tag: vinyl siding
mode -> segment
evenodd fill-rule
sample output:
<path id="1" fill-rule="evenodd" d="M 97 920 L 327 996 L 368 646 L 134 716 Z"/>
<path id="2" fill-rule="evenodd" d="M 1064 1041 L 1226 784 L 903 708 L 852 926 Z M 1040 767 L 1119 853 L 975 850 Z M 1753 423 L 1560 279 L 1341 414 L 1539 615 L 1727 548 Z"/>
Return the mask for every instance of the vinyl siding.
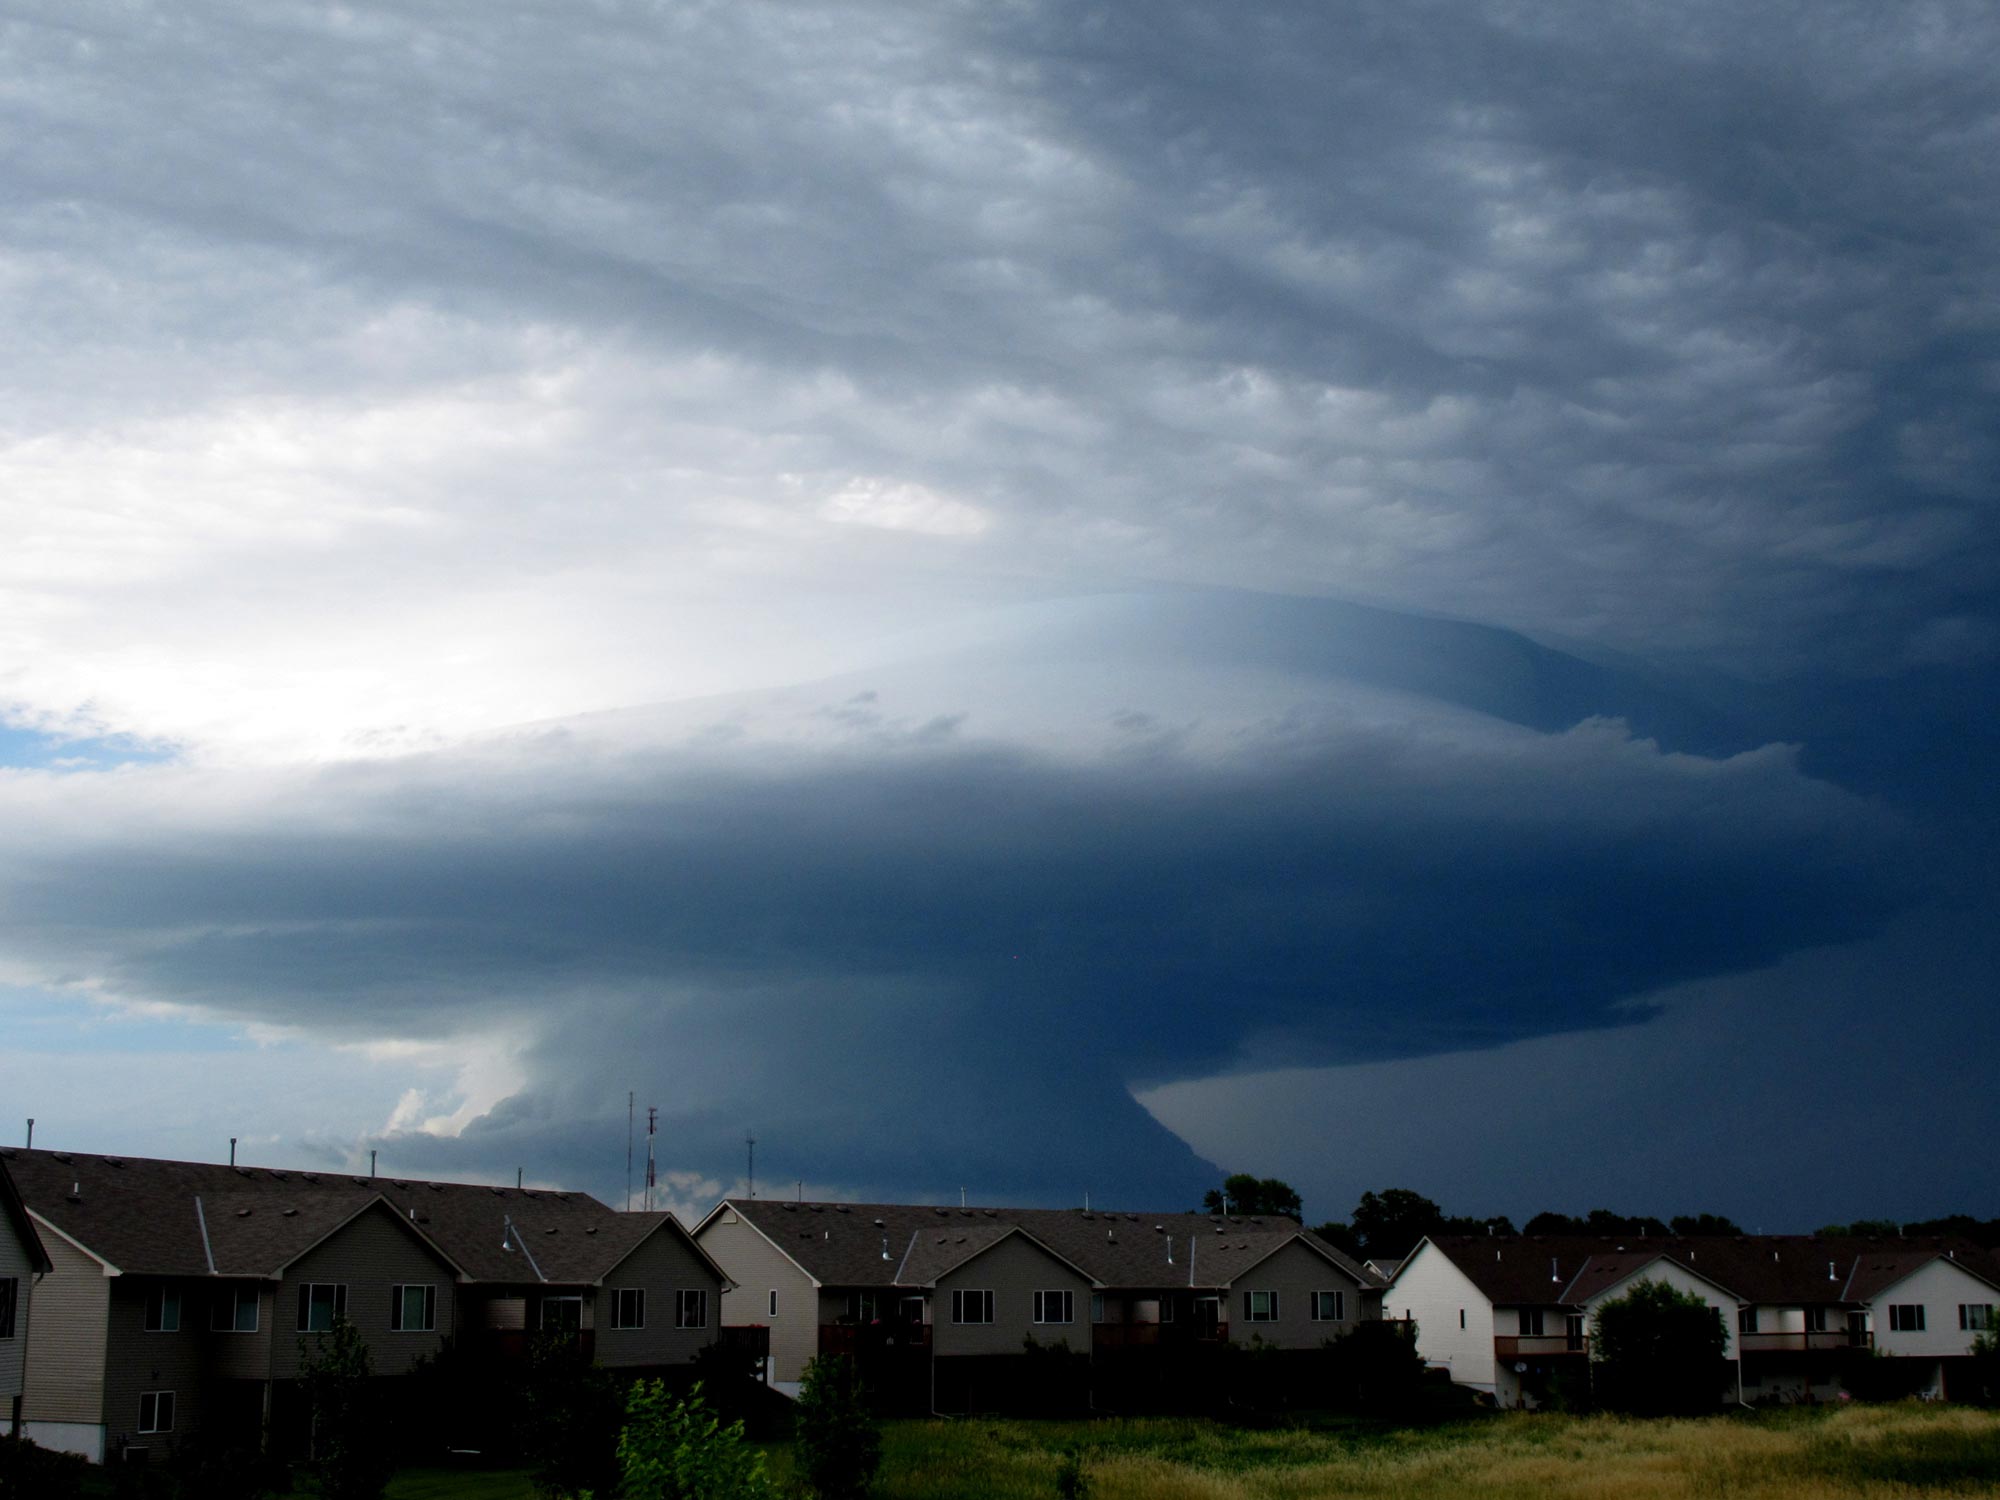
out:
<path id="1" fill-rule="evenodd" d="M 1446 1368 L 1453 1382 L 1483 1390 L 1492 1391 L 1495 1378 L 1495 1313 L 1488 1299 L 1445 1254 L 1426 1242 L 1409 1261 L 1382 1299 L 1385 1316 L 1415 1319 L 1418 1349 L 1428 1365 Z M 1461 1309 L 1465 1316 L 1465 1328 L 1459 1327 Z"/>
<path id="2" fill-rule="evenodd" d="M 112 1282 L 95 1262 L 46 1229 L 41 1238 L 55 1269 L 36 1286 L 33 1299 L 34 1327 L 26 1349 L 24 1417 L 30 1421 L 95 1424 L 103 1423 L 107 1312 Z"/>
<path id="3" fill-rule="evenodd" d="M 345 1283 L 345 1316 L 369 1344 L 376 1375 L 406 1374 L 420 1357 L 436 1355 L 453 1325 L 453 1270 L 397 1219 L 395 1211 L 379 1203 L 343 1227 L 288 1268 L 277 1290 L 272 1341 L 271 1374 L 276 1379 L 294 1379 L 300 1371 L 300 1340 L 312 1338 L 297 1331 L 299 1288 L 306 1283 Z M 392 1287 L 399 1284 L 430 1284 L 437 1288 L 436 1329 L 431 1332 L 391 1332 Z"/>
<path id="4" fill-rule="evenodd" d="M 1968 1354 L 1975 1334 L 1958 1328 L 1958 1304 L 2000 1304 L 2000 1292 L 1946 1260 L 1935 1260 L 1873 1298 L 1868 1306 L 1876 1347 L 1885 1353 L 1901 1357 L 1948 1357 Z M 1892 1329 L 1889 1309 L 1892 1304 L 1916 1304 L 1925 1307 L 1925 1328 L 1921 1331 L 1903 1332 Z"/>
<path id="5" fill-rule="evenodd" d="M 22 1392 L 34 1280 L 34 1268 L 25 1244 L 18 1238 L 11 1218 L 0 1213 L 0 1279 L 11 1278 L 17 1283 L 12 1335 L 0 1339 L 0 1398 L 9 1398 Z"/>
<path id="6" fill-rule="evenodd" d="M 196 1429 L 201 1420 L 201 1400 L 206 1361 L 204 1345 L 219 1336 L 206 1333 L 206 1301 L 201 1296 L 203 1284 L 127 1275 L 112 1280 L 106 1320 L 106 1362 L 104 1408 L 107 1454 L 115 1454 L 121 1444 L 155 1449 Z M 163 1285 L 179 1286 L 182 1293 L 181 1328 L 174 1333 L 149 1333 L 143 1328 L 148 1291 Z M 172 1432 L 142 1435 L 138 1430 L 140 1393 L 163 1390 L 175 1392 L 175 1408 Z"/>
<path id="7" fill-rule="evenodd" d="M 807 1362 L 817 1354 L 820 1307 L 812 1280 L 753 1227 L 726 1208 L 704 1225 L 698 1237 L 701 1246 L 739 1286 L 721 1299 L 721 1323 L 732 1328 L 765 1324 L 770 1328 L 772 1380 L 800 1381 Z M 778 1314 L 768 1316 L 769 1293 L 778 1292 Z"/>
<path id="8" fill-rule="evenodd" d="M 1596 1295 L 1585 1304 L 1586 1334 L 1596 1326 L 1596 1312 L 1605 1302 L 1622 1298 L 1642 1281 L 1663 1283 L 1682 1293 L 1696 1296 L 1719 1312 L 1726 1335 L 1724 1358 L 1735 1359 L 1739 1303 L 1733 1296 L 1684 1268 L 1667 1261 L 1657 1261 L 1620 1283 Z"/>
<path id="9" fill-rule="evenodd" d="M 1360 1285 L 1337 1267 L 1294 1239 L 1241 1277 L 1231 1288 L 1225 1308 L 1231 1343 L 1243 1345 L 1258 1337 L 1265 1344 L 1287 1349 L 1313 1349 L 1351 1329 L 1360 1311 Z M 1245 1293 L 1252 1290 L 1276 1291 L 1279 1295 L 1279 1316 L 1276 1322 L 1249 1322 L 1245 1310 Z M 1317 1322 L 1312 1319 L 1311 1294 L 1317 1291 L 1340 1291 L 1346 1295 L 1343 1322 Z"/>
<path id="10" fill-rule="evenodd" d="M 1089 1281 L 1018 1233 L 1003 1239 L 964 1265 L 938 1279 L 933 1297 L 932 1337 L 936 1356 L 1021 1354 L 1025 1338 L 1032 1335 L 1039 1344 L 1063 1343 L 1073 1350 L 1088 1353 L 1092 1345 Z M 958 1325 L 951 1322 L 953 1290 L 990 1289 L 994 1294 L 994 1321 L 989 1325 Z M 1068 1290 L 1072 1293 L 1073 1321 L 1066 1325 L 1033 1323 L 1035 1291 Z"/>
<path id="11" fill-rule="evenodd" d="M 609 1274 L 597 1292 L 595 1355 L 600 1364 L 617 1368 L 691 1363 L 700 1349 L 718 1340 L 723 1311 L 720 1280 L 672 1229 L 662 1225 Z M 616 1293 L 620 1288 L 641 1288 L 645 1294 L 645 1327 L 636 1330 L 614 1329 Z M 707 1323 L 702 1329 L 682 1329 L 675 1327 L 678 1290 L 707 1291 Z"/>
<path id="12" fill-rule="evenodd" d="M 271 1379 L 275 1305 L 271 1284 L 217 1278 L 192 1283 L 192 1292 L 183 1314 L 184 1322 L 191 1317 L 202 1332 L 209 1360 L 209 1373 L 219 1378 L 261 1380 Z M 259 1301 L 257 1328 L 254 1332 L 210 1332 L 211 1312 L 216 1300 L 225 1297 L 238 1285 L 256 1285 Z"/>

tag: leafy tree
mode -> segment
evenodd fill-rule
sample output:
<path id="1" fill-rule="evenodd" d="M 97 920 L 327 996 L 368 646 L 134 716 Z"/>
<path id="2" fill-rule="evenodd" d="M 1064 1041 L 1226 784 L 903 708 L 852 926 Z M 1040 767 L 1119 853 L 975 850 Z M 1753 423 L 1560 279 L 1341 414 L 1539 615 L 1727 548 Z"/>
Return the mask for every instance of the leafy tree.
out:
<path id="1" fill-rule="evenodd" d="M 1656 1218 L 1645 1216 L 1627 1216 L 1608 1209 L 1594 1208 L 1581 1218 L 1554 1212 L 1540 1213 L 1529 1220 L 1524 1232 L 1531 1235 L 1544 1234 L 1584 1234 L 1608 1236 L 1667 1235 L 1668 1226 Z"/>
<path id="2" fill-rule="evenodd" d="M 552 1332 L 539 1336 L 530 1345 L 522 1447 L 530 1468 L 531 1483 L 542 1500 L 615 1494 L 618 1438 L 625 1406 L 616 1377 L 594 1365 L 572 1333 Z"/>
<path id="3" fill-rule="evenodd" d="M 1990 1326 L 1986 1331 L 1976 1334 L 1971 1344 L 1970 1382 L 1976 1394 L 1975 1399 L 1981 1404 L 1989 1406 L 2000 1405 L 2000 1327 Z"/>
<path id="4" fill-rule="evenodd" d="M 1704 1212 L 1698 1215 L 1677 1215 L 1668 1222 L 1673 1234 L 1685 1236 L 1741 1236 L 1745 1232 L 1729 1218 Z"/>
<path id="5" fill-rule="evenodd" d="M 622 1486 L 616 1491 L 621 1500 L 766 1500 L 775 1493 L 765 1471 L 763 1455 L 745 1441 L 742 1421 L 725 1424 L 704 1402 L 702 1384 L 697 1382 L 685 1398 L 676 1398 L 657 1379 L 635 1382 L 627 1396 L 625 1425 L 616 1447 Z"/>
<path id="6" fill-rule="evenodd" d="M 384 1419 L 380 1391 L 373 1377 L 371 1356 L 365 1340 L 346 1318 L 336 1318 L 330 1331 L 299 1339 L 302 1384 L 310 1419 L 310 1462 L 319 1493 L 328 1500 L 379 1500 L 393 1471 L 392 1445 L 383 1440 Z"/>
<path id="7" fill-rule="evenodd" d="M 1599 1305 L 1592 1334 L 1593 1381 L 1598 1399 L 1607 1407 L 1640 1415 L 1692 1414 L 1715 1408 L 1722 1386 L 1727 1333 L 1721 1312 L 1692 1294 L 1649 1279 L 1639 1281 L 1625 1296 Z"/>
<path id="8" fill-rule="evenodd" d="M 1221 1190 L 1211 1189 L 1204 1195 L 1202 1210 L 1212 1214 L 1230 1213 L 1240 1216 L 1280 1216 L 1302 1221 L 1302 1198 L 1289 1184 L 1274 1178 L 1260 1179 L 1246 1172 L 1228 1176 Z"/>
<path id="9" fill-rule="evenodd" d="M 1814 1232 L 1822 1237 L 1896 1237 L 1902 1235 L 1902 1227 L 1896 1220 L 1864 1219 L 1848 1224 L 1833 1224 L 1822 1226 Z"/>
<path id="10" fill-rule="evenodd" d="M 881 1438 L 878 1425 L 864 1403 L 852 1362 L 844 1356 L 817 1356 L 806 1365 L 794 1414 L 794 1443 L 797 1469 L 819 1500 L 861 1500 L 869 1491 L 881 1460 Z"/>
<path id="11" fill-rule="evenodd" d="M 1352 1226 L 1369 1256 L 1396 1258 L 1406 1257 L 1422 1238 L 1436 1231 L 1445 1216 L 1437 1203 L 1409 1189 L 1391 1188 L 1378 1194 L 1372 1191 L 1363 1193 L 1352 1215 Z"/>
<path id="12" fill-rule="evenodd" d="M 1351 1256 L 1362 1257 L 1365 1253 L 1360 1237 L 1347 1222 L 1339 1220 L 1333 1220 L 1315 1227 L 1311 1233 Z"/>

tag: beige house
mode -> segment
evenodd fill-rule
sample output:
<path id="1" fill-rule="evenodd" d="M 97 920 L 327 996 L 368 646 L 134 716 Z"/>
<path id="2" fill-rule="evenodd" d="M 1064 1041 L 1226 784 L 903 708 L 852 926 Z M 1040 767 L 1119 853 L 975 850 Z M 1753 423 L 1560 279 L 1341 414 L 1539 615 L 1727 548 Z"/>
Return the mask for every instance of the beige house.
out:
<path id="1" fill-rule="evenodd" d="M 783 1387 L 797 1381 L 816 1354 L 893 1349 L 925 1366 L 909 1378 L 948 1409 L 966 1371 L 938 1368 L 951 1360 L 1021 1356 L 1029 1343 L 1101 1359 L 1144 1356 L 1147 1351 L 1254 1342 L 1279 1348 L 1314 1349 L 1380 1311 L 1380 1280 L 1291 1220 L 1180 1213 L 1164 1214 L 729 1199 L 717 1205 L 694 1232 L 737 1285 L 724 1299 L 725 1325 L 769 1330 L 769 1377 Z"/>
<path id="2" fill-rule="evenodd" d="M 669 1214 L 619 1214 L 585 1194 L 47 1151 L 7 1150 L 0 1161 L 11 1168 L 55 1269 L 38 1296 L 34 1337 L 28 1342 L 24 1430 L 39 1442 L 100 1461 L 165 1447 L 199 1426 L 265 1442 L 297 1428 L 300 1344 L 344 1319 L 365 1337 L 378 1376 L 403 1375 L 451 1338 L 496 1357 L 519 1354 L 532 1330 L 559 1328 L 579 1339 L 599 1363 L 643 1370 L 685 1364 L 715 1339 L 723 1275 Z"/>
<path id="3" fill-rule="evenodd" d="M 18 1435 L 21 1428 L 26 1359 L 34 1285 L 53 1268 L 24 1203 L 4 1163 L 0 1161 L 0 1402 L 4 1402 L 8 1434 Z"/>
<path id="4" fill-rule="evenodd" d="M 1873 1348 L 1899 1357 L 1894 1370 L 1914 1394 L 1944 1395 L 1978 1333 L 1991 1325 L 2000 1270 L 1979 1247 L 1949 1241 L 1805 1236 L 1645 1237 L 1472 1235 L 1429 1237 L 1403 1262 L 1385 1294 L 1385 1315 L 1415 1321 L 1418 1348 L 1429 1364 L 1505 1406 L 1537 1405 L 1564 1379 L 1587 1380 L 1591 1330 L 1599 1308 L 1643 1280 L 1663 1281 L 1716 1307 L 1728 1336 L 1726 1401 L 1836 1399 Z"/>

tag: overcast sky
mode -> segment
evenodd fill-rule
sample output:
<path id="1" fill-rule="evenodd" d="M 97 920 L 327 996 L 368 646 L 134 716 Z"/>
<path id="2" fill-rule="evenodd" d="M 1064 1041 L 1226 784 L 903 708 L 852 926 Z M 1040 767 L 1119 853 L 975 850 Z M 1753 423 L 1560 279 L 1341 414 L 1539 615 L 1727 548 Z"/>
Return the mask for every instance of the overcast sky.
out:
<path id="1" fill-rule="evenodd" d="M 530 1177 L 624 1198 L 627 1100 L 659 1107 L 663 1191 L 686 1209 L 741 1186 L 753 1131 L 762 1192 L 1176 1207 L 1231 1170 L 1287 1176 L 1325 1218 L 1371 1187 L 1412 1186 L 1463 1212 L 1718 1210 L 1775 1231 L 1859 1216 L 2000 1213 L 1977 1167 L 2000 1126 L 2000 806 L 2000 20 L 1986 3 L 1281 5 L 424 3 L 18 1 L 0 28 L 0 1095 L 46 1145 L 278 1162 L 385 1160 L 403 1174 Z"/>

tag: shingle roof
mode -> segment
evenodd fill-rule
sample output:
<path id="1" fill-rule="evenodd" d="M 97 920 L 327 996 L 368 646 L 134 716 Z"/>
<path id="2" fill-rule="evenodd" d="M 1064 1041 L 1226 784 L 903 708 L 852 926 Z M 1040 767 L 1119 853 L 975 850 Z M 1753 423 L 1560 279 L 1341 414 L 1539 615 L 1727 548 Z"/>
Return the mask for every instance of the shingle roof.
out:
<path id="1" fill-rule="evenodd" d="M 1765 1305 L 1856 1305 L 1941 1256 L 1987 1282 L 2000 1278 L 1993 1256 L 1970 1242 L 1946 1237 L 1894 1240 L 1837 1236 L 1651 1237 L 1434 1235 L 1429 1242 L 1448 1257 L 1494 1305 L 1577 1305 L 1656 1260 L 1667 1259 L 1735 1294 L 1743 1302 Z"/>
<path id="2" fill-rule="evenodd" d="M 956 1208 L 890 1204 L 795 1203 L 778 1200 L 730 1199 L 719 1205 L 710 1218 L 727 1208 L 751 1223 L 823 1286 L 922 1286 L 1018 1229 L 1099 1284 L 1111 1288 L 1224 1287 L 1295 1238 L 1301 1240 L 1363 1287 L 1380 1286 L 1380 1279 L 1291 1220 L 1279 1217 L 1239 1218 L 1187 1213 L 1152 1214 L 980 1207 Z"/>
<path id="3" fill-rule="evenodd" d="M 670 1213 L 620 1213 L 585 1193 L 108 1156 L 11 1148 L 0 1155 L 13 1170 L 29 1206 L 63 1233 L 124 1272 L 191 1276 L 208 1274 L 211 1249 L 215 1275 L 270 1276 L 377 1199 L 469 1277 L 477 1281 L 589 1284 L 600 1280 L 650 1235 L 666 1226 L 713 1266 Z M 210 1247 L 201 1242 L 205 1219 Z"/>
<path id="4" fill-rule="evenodd" d="M 46 1274 L 52 1267 L 38 1233 L 4 1161 L 0 1161 L 0 1214 L 4 1214 L 24 1248 L 33 1269 Z"/>

